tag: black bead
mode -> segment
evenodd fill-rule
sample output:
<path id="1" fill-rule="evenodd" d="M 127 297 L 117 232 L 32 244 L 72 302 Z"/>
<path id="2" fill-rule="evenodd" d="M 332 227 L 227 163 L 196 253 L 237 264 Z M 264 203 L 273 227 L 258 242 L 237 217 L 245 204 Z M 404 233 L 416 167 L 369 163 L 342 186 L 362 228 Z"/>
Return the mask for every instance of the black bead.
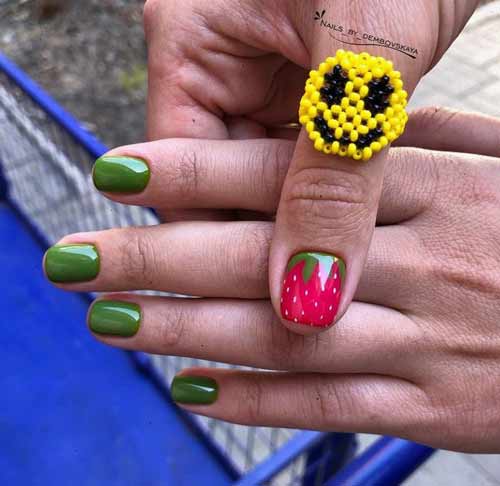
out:
<path id="1" fill-rule="evenodd" d="M 324 140 L 328 143 L 332 143 L 335 140 L 333 134 L 332 135 L 331 131 L 327 131 L 323 136 Z"/>

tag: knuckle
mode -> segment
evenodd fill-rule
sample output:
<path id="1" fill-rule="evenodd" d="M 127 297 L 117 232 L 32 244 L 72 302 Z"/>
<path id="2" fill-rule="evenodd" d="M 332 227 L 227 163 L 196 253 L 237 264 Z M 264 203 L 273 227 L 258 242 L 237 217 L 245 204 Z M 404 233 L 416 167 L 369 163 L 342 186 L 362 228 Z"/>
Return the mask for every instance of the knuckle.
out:
<path id="1" fill-rule="evenodd" d="M 433 131 L 437 130 L 450 122 L 454 118 L 460 115 L 460 112 L 456 110 L 440 106 L 427 106 L 413 111 L 411 115 L 412 121 L 416 129 L 432 129 Z"/>
<path id="2" fill-rule="evenodd" d="M 124 276 L 127 282 L 133 282 L 138 283 L 145 288 L 152 287 L 154 282 L 155 267 L 153 244 L 150 238 L 146 233 L 131 229 L 129 234 L 126 239 L 121 250 L 122 260 L 122 267 L 124 272 Z"/>
<path id="3" fill-rule="evenodd" d="M 286 206 L 287 217 L 304 231 L 310 231 L 314 233 L 325 231 L 327 237 L 331 237 L 331 230 L 342 228 L 344 236 L 351 236 L 359 232 L 360 227 L 364 226 L 371 213 L 375 213 L 376 203 L 373 197 L 373 189 L 367 176 L 335 169 L 307 168 L 295 173 L 291 177 L 289 188 L 284 199 Z M 319 233 L 318 237 L 324 236 Z"/>
<path id="4" fill-rule="evenodd" d="M 260 167 L 259 176 L 255 179 L 257 186 L 255 189 L 255 193 L 263 192 L 266 196 L 266 199 L 274 200 L 277 207 L 284 180 L 288 170 L 289 164 L 293 154 L 293 150 L 294 146 L 293 142 L 287 142 L 279 141 L 263 147 L 261 153 L 258 154 L 258 160 L 255 160 L 255 167 Z"/>
<path id="5" fill-rule="evenodd" d="M 260 378 L 250 373 L 247 373 L 244 378 L 245 385 L 243 389 L 243 396 L 239 403 L 241 408 L 237 412 L 236 417 L 239 418 L 244 417 L 244 421 L 249 424 L 256 424 L 261 423 L 264 419 L 262 412 L 263 388 Z"/>
<path id="6" fill-rule="evenodd" d="M 242 269 L 251 269 L 251 271 L 245 271 L 245 277 L 248 287 L 261 290 L 267 284 L 269 260 L 269 251 L 272 238 L 272 224 L 263 222 L 264 223 L 254 223 L 242 224 L 240 230 L 232 234 L 232 239 L 236 240 L 230 245 L 233 249 L 233 259 L 230 263 L 230 268 L 234 275 L 234 281 L 241 281 Z"/>
<path id="7" fill-rule="evenodd" d="M 194 317 L 187 308 L 182 309 L 182 310 L 173 306 L 168 306 L 168 311 L 160 311 L 161 323 L 158 331 L 157 342 L 159 342 L 162 349 L 166 352 L 174 350 L 181 344 L 185 331 L 186 327 L 192 322 Z"/>

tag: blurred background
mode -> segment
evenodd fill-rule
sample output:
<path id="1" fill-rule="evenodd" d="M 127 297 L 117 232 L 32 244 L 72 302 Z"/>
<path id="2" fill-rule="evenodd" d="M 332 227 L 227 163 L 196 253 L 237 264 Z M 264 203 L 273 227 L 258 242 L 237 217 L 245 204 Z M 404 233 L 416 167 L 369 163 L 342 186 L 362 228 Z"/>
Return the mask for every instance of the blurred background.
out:
<path id="1" fill-rule="evenodd" d="M 146 50 L 142 26 L 143 0 L 0 0 L 0 51 L 13 61 L 109 147 L 144 141 L 146 91 L 147 85 Z M 133 224 L 156 224 L 154 216 L 142 208 L 129 208 L 111 203 L 98 195 L 90 182 L 89 173 L 95 154 L 81 146 L 0 72 L 0 173 L 2 168 L 10 188 L 10 200 L 50 244 L 70 232 Z M 442 61 L 424 79 L 415 92 L 410 106 L 442 105 L 500 116 L 500 0 L 485 1 Z M 294 431 L 236 426 L 205 419 L 196 419 L 196 423 L 205 431 L 241 471 L 250 471 L 274 454 L 296 436 Z M 439 451 L 405 482 L 406 486 L 500 485 L 500 458 L 493 455 L 470 455 Z M 268 484 L 306 484 L 303 480 L 310 465 L 310 457 L 299 451 L 290 466 Z M 167 357 L 151 357 L 160 380 L 167 383 L 180 368 L 198 364 L 195 360 Z M 84 317 L 76 313 L 73 321 L 63 322 L 68 328 L 65 344 L 75 338 L 75 350 L 91 345 L 83 325 Z M 63 303 L 73 302 L 74 298 L 60 292 L 43 302 L 45 314 L 42 318 L 47 330 L 49 323 L 48 310 L 52 301 L 54 312 L 61 307 L 53 325 L 59 326 L 65 315 Z M 33 279 L 40 278 L 38 293 L 44 284 L 38 257 L 32 262 Z M 112 351 L 100 346 L 96 352 L 111 370 Z M 89 421 L 88 427 L 100 426 L 108 440 L 110 417 L 106 421 Z M 362 434 L 359 438 L 363 451 L 378 438 Z M 75 371 L 80 383 L 91 386 L 93 376 L 81 376 Z M 14 297 L 25 306 L 31 297 L 22 297 L 23 288 Z M 66 410 L 79 407 L 71 401 L 58 403 Z M 14 380 L 22 380 L 22 367 L 26 365 L 26 374 L 31 371 L 27 363 L 21 361 L 21 370 Z M 27 342 L 19 338 L 19 354 L 29 348 Z M 32 305 L 24 314 L 37 311 L 41 304 L 31 300 Z M 54 336 L 53 353 L 60 351 L 62 346 Z M 3 435 L 0 420 L 0 443 L 14 435 Z M 72 383 L 63 382 L 60 391 L 70 390 Z M 158 440 L 163 443 L 161 426 L 157 424 Z M 0 248 L 0 268 L 7 264 Z M 124 406 L 118 394 L 116 404 L 117 411 Z M 50 388 L 51 384 L 43 384 L 40 393 Z M 191 472 L 187 465 L 179 474 Z M 79 458 L 77 451 L 71 456 L 76 462 Z M 140 486 L 157 482 L 135 482 Z M 159 444 L 156 450 L 167 455 Z M 311 479 L 307 484 L 323 484 Z M 71 442 L 72 436 L 68 431 L 67 440 Z M 44 287 L 42 292 L 55 292 Z M 146 442 L 154 439 L 145 435 Z M 89 355 L 91 361 L 98 359 Z"/>

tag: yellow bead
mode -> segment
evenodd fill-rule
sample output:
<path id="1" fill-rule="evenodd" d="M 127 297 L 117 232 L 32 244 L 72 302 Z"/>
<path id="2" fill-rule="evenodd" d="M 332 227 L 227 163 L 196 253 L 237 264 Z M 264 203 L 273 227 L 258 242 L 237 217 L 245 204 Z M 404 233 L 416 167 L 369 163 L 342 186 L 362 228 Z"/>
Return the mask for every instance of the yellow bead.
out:
<path id="1" fill-rule="evenodd" d="M 320 133 L 317 131 L 313 131 L 309 133 L 309 137 L 311 140 L 315 140 L 320 137 Z"/>
<path id="2" fill-rule="evenodd" d="M 340 63 L 343 69 L 347 71 L 349 71 L 350 68 L 351 70 L 352 65 L 351 60 L 346 57 L 344 57 L 341 61 Z"/>
<path id="3" fill-rule="evenodd" d="M 352 123 L 348 122 L 347 122 L 342 125 L 342 130 L 343 128 L 344 132 L 349 133 L 354 128 Z"/>
<path id="4" fill-rule="evenodd" d="M 341 113 L 342 112 L 342 108 L 338 105 L 333 105 L 331 109 L 332 113 L 336 114 L 337 115 Z"/>
<path id="5" fill-rule="evenodd" d="M 318 91 L 314 91 L 311 95 L 311 100 L 314 105 L 320 101 L 320 93 Z"/>
<path id="6" fill-rule="evenodd" d="M 357 69 L 359 74 L 363 75 L 367 72 L 369 68 L 367 64 L 363 62 L 359 64 Z"/>
<path id="7" fill-rule="evenodd" d="M 363 150 L 363 155 L 362 157 L 364 161 L 365 161 L 369 160 L 372 156 L 373 155 L 372 151 L 369 147 L 365 147 Z"/>
<path id="8" fill-rule="evenodd" d="M 390 131 L 390 132 L 386 134 L 386 136 L 389 141 L 390 142 L 394 141 L 397 137 L 396 133 L 394 131 Z"/>
<path id="9" fill-rule="evenodd" d="M 318 71 L 321 76 L 329 71 L 329 67 L 327 63 L 326 62 L 322 62 L 319 66 Z"/>
<path id="10" fill-rule="evenodd" d="M 326 59 L 326 63 L 329 65 L 330 69 L 334 67 L 338 62 L 336 57 L 333 57 L 331 56 Z"/>
<path id="11" fill-rule="evenodd" d="M 310 95 L 314 93 L 316 90 L 315 86 L 312 84 L 308 84 L 305 89 L 306 93 Z"/>
<path id="12" fill-rule="evenodd" d="M 352 122 L 355 127 L 357 127 L 361 124 L 362 120 L 360 115 L 358 114 L 356 114 L 353 118 L 353 122 Z"/>
<path id="13" fill-rule="evenodd" d="M 317 115 L 317 108 L 315 106 L 311 106 L 308 110 L 308 114 L 310 118 L 315 118 Z"/>
<path id="14" fill-rule="evenodd" d="M 299 117 L 303 117 L 302 116 L 307 114 L 308 113 L 308 109 L 304 107 L 300 106 L 299 109 L 299 113 L 298 111 Z"/>
<path id="15" fill-rule="evenodd" d="M 378 142 L 375 141 L 370 144 L 370 146 L 371 150 L 376 153 L 377 152 L 379 152 L 382 148 L 381 144 Z"/>
<path id="16" fill-rule="evenodd" d="M 333 154 L 337 154 L 339 151 L 340 145 L 338 141 L 334 141 L 332 144 L 331 149 L 331 153 Z"/>
<path id="17" fill-rule="evenodd" d="M 322 76 L 318 76 L 320 77 L 317 77 L 314 83 L 315 87 L 318 89 L 319 89 L 323 86 L 324 82 L 324 78 Z"/>
<path id="18" fill-rule="evenodd" d="M 361 98 L 363 98 L 367 96 L 369 92 L 369 89 L 367 85 L 364 85 L 360 87 L 359 92 Z"/>
<path id="19" fill-rule="evenodd" d="M 360 96 L 359 93 L 355 92 L 351 92 L 349 96 L 350 101 L 356 103 L 360 100 Z"/>
<path id="20" fill-rule="evenodd" d="M 339 123 L 338 120 L 334 119 L 330 119 L 329 121 L 328 119 L 328 124 L 329 128 L 334 129 L 338 128 L 339 127 Z"/>
<path id="21" fill-rule="evenodd" d="M 323 148 L 323 152 L 326 154 L 330 154 L 332 150 L 332 148 L 331 144 L 325 144 Z"/>
<path id="22" fill-rule="evenodd" d="M 375 119 L 377 120 L 377 122 L 383 123 L 386 119 L 385 115 L 382 113 L 378 113 L 375 115 Z"/>
<path id="23" fill-rule="evenodd" d="M 372 75 L 371 71 L 367 71 L 364 75 L 363 78 L 365 83 L 369 83 L 372 79 L 373 75 Z"/>
<path id="24" fill-rule="evenodd" d="M 320 137 L 317 137 L 314 142 L 314 146 L 316 150 L 322 151 L 324 144 L 324 139 Z"/>
<path id="25" fill-rule="evenodd" d="M 374 118 L 369 118 L 371 119 L 367 120 L 367 125 L 369 129 L 373 129 L 377 127 L 377 120 Z"/>
<path id="26" fill-rule="evenodd" d="M 392 126 L 389 122 L 386 121 L 382 123 L 382 130 L 385 132 L 387 132 L 391 130 Z"/>
<path id="27" fill-rule="evenodd" d="M 309 134 L 310 133 L 315 130 L 315 125 L 313 121 L 310 121 L 306 123 L 306 130 Z"/>
<path id="28" fill-rule="evenodd" d="M 309 73 L 309 78 L 313 81 L 317 78 L 319 74 L 318 71 L 314 70 L 311 70 Z"/>
<path id="29" fill-rule="evenodd" d="M 300 102 L 300 106 L 303 107 L 308 108 L 313 105 L 309 98 L 307 98 L 303 97 Z"/>
<path id="30" fill-rule="evenodd" d="M 354 143 L 350 143 L 348 146 L 347 155 L 350 156 L 351 156 L 356 152 L 357 148 L 355 144 Z"/>
<path id="31" fill-rule="evenodd" d="M 381 136 L 378 140 L 382 147 L 383 147 L 387 146 L 389 142 L 387 138 L 385 136 Z"/>
<path id="32" fill-rule="evenodd" d="M 401 79 L 395 79 L 391 81 L 391 83 L 395 89 L 396 91 L 401 90 L 403 86 L 403 81 L 402 83 Z"/>
<path id="33" fill-rule="evenodd" d="M 353 159 L 356 160 L 361 160 L 362 158 L 362 150 L 358 149 L 352 156 Z"/>
<path id="34" fill-rule="evenodd" d="M 310 118 L 306 115 L 304 115 L 299 118 L 299 123 L 302 125 L 306 125 L 310 120 Z"/>
<path id="35" fill-rule="evenodd" d="M 361 117 L 363 120 L 367 120 L 371 118 L 371 112 L 367 110 L 363 110 L 362 112 L 361 110 Z"/>
<path id="36" fill-rule="evenodd" d="M 352 142 L 356 142 L 357 141 L 359 136 L 357 131 L 356 130 L 352 130 L 350 133 L 350 138 Z"/>
<path id="37" fill-rule="evenodd" d="M 401 77 L 401 73 L 398 71 L 395 70 L 391 72 L 390 71 L 389 76 L 391 80 L 396 79 L 402 78 Z"/>
<path id="38" fill-rule="evenodd" d="M 365 135 L 367 134 L 369 130 L 367 126 L 365 125 L 359 125 L 358 130 L 359 133 L 363 135 Z"/>
<path id="39" fill-rule="evenodd" d="M 344 157 L 347 153 L 347 148 L 345 145 L 341 145 L 338 152 L 338 155 Z"/>
<path id="40" fill-rule="evenodd" d="M 338 116 L 338 118 L 337 118 L 340 124 L 342 124 L 346 122 L 347 120 L 347 116 L 345 112 L 341 112 Z"/>
<path id="41" fill-rule="evenodd" d="M 351 81 L 352 81 L 356 78 L 357 74 L 357 70 L 353 68 L 351 68 L 350 70 L 349 68 L 348 76 Z"/>
<path id="42" fill-rule="evenodd" d="M 364 82 L 362 78 L 360 77 L 355 77 L 353 80 L 353 84 L 355 88 L 359 90 L 360 87 L 364 85 Z"/>
<path id="43" fill-rule="evenodd" d="M 317 104 L 317 109 L 320 111 L 324 111 L 328 109 L 328 105 L 325 102 L 321 101 Z"/>
<path id="44" fill-rule="evenodd" d="M 336 139 L 340 139 L 342 137 L 343 133 L 343 131 L 341 127 L 337 127 L 335 130 L 334 134 Z"/>
<path id="45" fill-rule="evenodd" d="M 400 98 L 398 94 L 397 93 L 393 93 L 389 98 L 389 100 L 391 104 L 395 104 L 399 102 L 400 100 Z"/>
<path id="46" fill-rule="evenodd" d="M 353 118 L 357 113 L 357 111 L 355 107 L 351 106 L 349 106 L 346 110 L 345 112 L 347 117 Z M 351 95 L 354 94 L 353 92 Z"/>
<path id="47" fill-rule="evenodd" d="M 386 110 L 385 113 L 388 118 L 392 118 L 394 115 L 394 110 L 393 108 L 389 106 Z"/>
<path id="48" fill-rule="evenodd" d="M 345 88 L 344 90 L 346 94 L 348 94 L 352 93 L 354 86 L 352 81 L 348 81 L 345 86 Z"/>
<path id="49" fill-rule="evenodd" d="M 379 78 L 383 76 L 384 74 L 383 70 L 379 67 L 377 67 L 373 69 L 373 75 L 375 78 Z"/>
<path id="50" fill-rule="evenodd" d="M 325 109 L 323 113 L 323 118 L 327 121 L 332 119 L 332 114 L 331 110 L 327 109 Z M 319 109 L 319 104 L 318 107 Z"/>

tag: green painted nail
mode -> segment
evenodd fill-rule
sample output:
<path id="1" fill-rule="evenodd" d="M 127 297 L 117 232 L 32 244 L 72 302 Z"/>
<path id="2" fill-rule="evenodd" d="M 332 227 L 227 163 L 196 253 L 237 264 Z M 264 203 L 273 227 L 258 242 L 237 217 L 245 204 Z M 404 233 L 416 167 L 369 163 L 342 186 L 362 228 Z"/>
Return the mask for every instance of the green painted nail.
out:
<path id="1" fill-rule="evenodd" d="M 99 334 L 114 335 L 129 337 L 135 335 L 139 329 L 141 317 L 140 307 L 136 304 L 128 302 L 105 300 L 101 300 L 94 303 L 91 309 L 89 317 L 89 325 L 92 331 Z"/>
<path id="2" fill-rule="evenodd" d="M 185 376 L 177 376 L 173 379 L 171 387 L 171 395 L 174 401 L 186 404 L 211 404 L 216 401 L 218 394 L 218 386 L 216 381 L 209 377 L 195 376 Z"/>
<path id="3" fill-rule="evenodd" d="M 48 278 L 53 282 L 58 282 L 62 283 L 71 282 L 80 282 L 93 280 L 98 274 L 100 265 L 99 255 L 95 246 L 90 244 L 70 244 L 66 245 L 57 245 L 52 247 L 46 252 L 45 259 L 45 270 Z"/>
<path id="4" fill-rule="evenodd" d="M 96 160 L 93 170 L 93 181 L 97 189 L 107 192 L 130 193 L 137 193 L 143 191 L 149 181 L 150 175 L 150 171 L 148 166 L 144 160 L 137 158 L 118 156 L 103 156 Z"/>

